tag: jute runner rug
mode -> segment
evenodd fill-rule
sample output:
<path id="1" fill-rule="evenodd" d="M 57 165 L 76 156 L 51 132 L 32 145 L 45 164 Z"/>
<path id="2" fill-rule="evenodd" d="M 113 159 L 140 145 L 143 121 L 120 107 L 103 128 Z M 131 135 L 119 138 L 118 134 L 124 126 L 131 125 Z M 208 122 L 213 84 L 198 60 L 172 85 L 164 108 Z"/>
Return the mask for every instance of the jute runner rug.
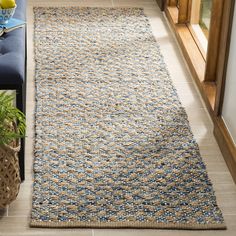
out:
<path id="1" fill-rule="evenodd" d="M 100 227 L 115 228 L 122 227 L 145 228 L 165 228 L 204 229 L 225 228 L 221 212 L 217 205 L 212 186 L 200 155 L 198 146 L 192 135 L 186 113 L 181 104 L 172 83 L 158 46 L 152 34 L 149 22 L 142 9 L 79 8 L 75 7 L 61 8 L 44 8 L 38 7 L 33 9 L 35 14 L 36 106 L 36 129 L 33 202 L 31 226 L 38 227 Z"/>

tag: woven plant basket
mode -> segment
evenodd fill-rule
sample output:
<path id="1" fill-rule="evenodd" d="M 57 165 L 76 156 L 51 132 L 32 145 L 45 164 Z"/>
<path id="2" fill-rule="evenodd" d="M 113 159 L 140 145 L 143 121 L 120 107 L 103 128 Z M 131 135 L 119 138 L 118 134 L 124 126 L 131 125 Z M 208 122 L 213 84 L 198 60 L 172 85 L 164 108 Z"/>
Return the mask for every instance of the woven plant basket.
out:
<path id="1" fill-rule="evenodd" d="M 19 192 L 20 184 L 21 182 L 19 170 L 18 153 L 20 149 L 20 140 L 19 138 L 16 142 L 11 145 L 1 145 L 0 148 L 0 209 L 4 208 L 14 200 L 15 200 Z"/>

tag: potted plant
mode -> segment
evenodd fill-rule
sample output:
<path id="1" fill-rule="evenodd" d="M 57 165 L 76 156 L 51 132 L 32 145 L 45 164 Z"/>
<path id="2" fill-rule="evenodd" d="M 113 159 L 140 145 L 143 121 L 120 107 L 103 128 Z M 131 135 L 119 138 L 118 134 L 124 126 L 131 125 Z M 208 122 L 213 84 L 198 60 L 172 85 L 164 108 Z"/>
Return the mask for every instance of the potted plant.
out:
<path id="1" fill-rule="evenodd" d="M 21 180 L 20 179 L 19 168 L 18 153 L 20 149 L 20 138 L 25 137 L 26 123 L 25 115 L 18 109 L 13 105 L 14 97 L 15 96 L 7 94 L 7 92 L 1 92 L 0 95 L 0 208 L 3 208 L 15 199 L 19 191 L 20 184 Z"/>

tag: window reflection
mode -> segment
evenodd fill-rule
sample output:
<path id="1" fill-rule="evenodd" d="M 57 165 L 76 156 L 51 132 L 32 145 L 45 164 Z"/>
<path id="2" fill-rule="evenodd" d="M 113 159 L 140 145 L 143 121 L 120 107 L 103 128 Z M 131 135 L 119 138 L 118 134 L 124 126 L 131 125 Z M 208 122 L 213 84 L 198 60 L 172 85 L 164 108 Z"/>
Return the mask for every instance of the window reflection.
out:
<path id="1" fill-rule="evenodd" d="M 211 14 L 212 4 L 212 0 L 201 0 L 200 11 L 200 13 L 199 24 L 206 37 L 208 38 L 210 23 Z"/>

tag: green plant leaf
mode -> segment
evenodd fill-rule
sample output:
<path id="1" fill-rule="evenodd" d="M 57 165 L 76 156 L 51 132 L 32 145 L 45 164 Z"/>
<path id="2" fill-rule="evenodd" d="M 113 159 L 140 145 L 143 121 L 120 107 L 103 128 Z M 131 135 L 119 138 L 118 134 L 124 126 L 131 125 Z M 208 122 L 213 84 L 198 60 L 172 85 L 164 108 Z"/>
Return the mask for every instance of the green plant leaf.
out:
<path id="1" fill-rule="evenodd" d="M 10 95 L 5 92 L 1 92 L 0 95 L 0 145 L 7 144 L 11 143 L 14 140 L 20 138 L 25 137 L 26 123 L 26 118 L 24 114 L 18 109 L 14 106 L 13 107 L 14 96 Z M 13 128 L 13 125 L 15 125 L 16 129 Z"/>

